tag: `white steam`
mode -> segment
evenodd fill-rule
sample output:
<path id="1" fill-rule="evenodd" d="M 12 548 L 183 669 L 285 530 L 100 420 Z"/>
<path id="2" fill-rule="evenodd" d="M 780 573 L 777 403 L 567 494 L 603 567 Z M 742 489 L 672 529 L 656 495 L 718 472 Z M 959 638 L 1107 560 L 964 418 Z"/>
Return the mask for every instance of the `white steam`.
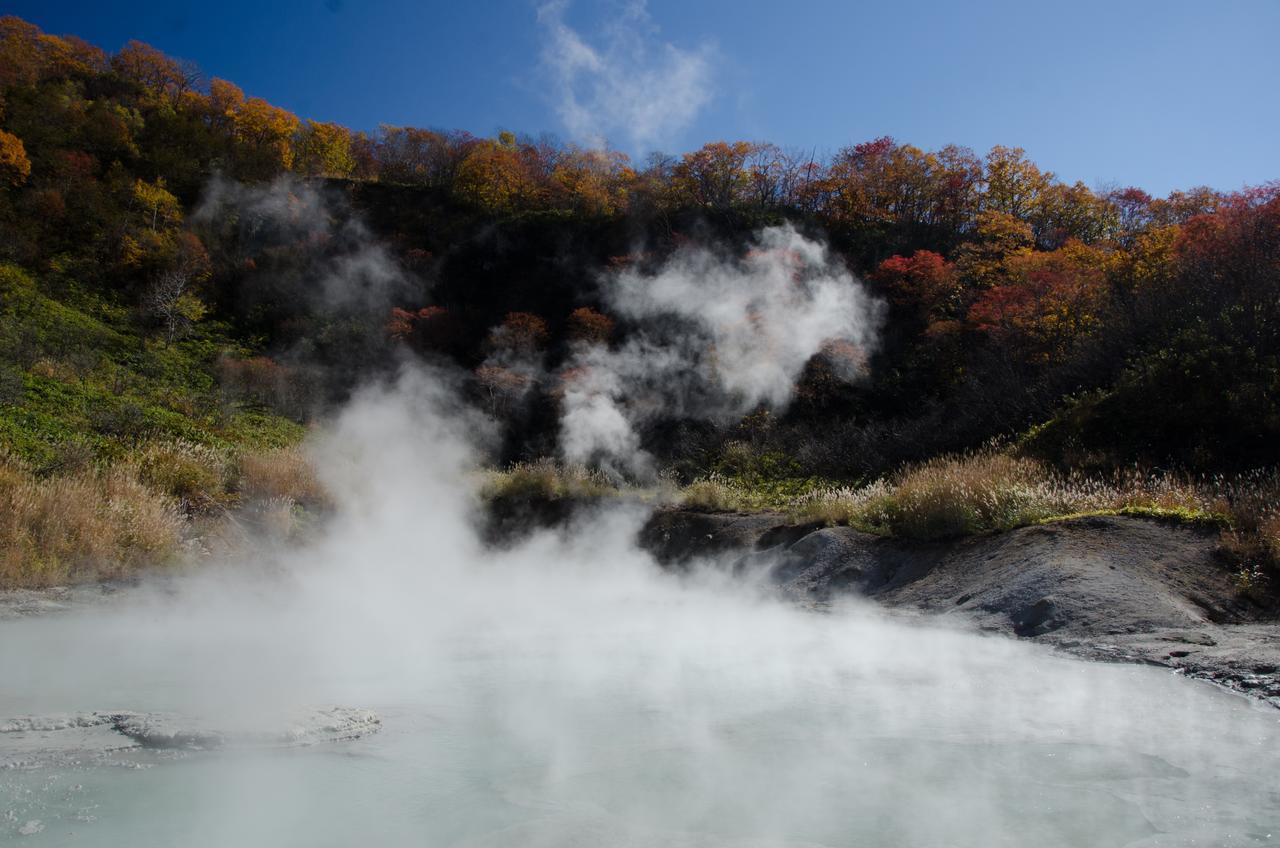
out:
<path id="1" fill-rule="evenodd" d="M 884 309 L 825 247 L 787 225 L 764 229 L 743 257 L 726 258 L 699 246 L 680 249 L 654 273 L 630 268 L 605 280 L 605 298 L 611 310 L 640 328 L 626 343 L 612 350 L 597 346 L 579 349 L 565 370 L 561 447 L 567 461 L 596 464 L 642 477 L 652 471 L 652 459 L 640 449 L 636 428 L 659 416 L 725 420 L 763 405 L 779 411 L 789 404 L 806 362 L 835 342 L 864 355 L 873 349 Z M 843 376 L 858 377 L 857 363 L 849 362 Z"/>
<path id="2" fill-rule="evenodd" d="M 645 147 L 666 141 L 689 126 L 712 95 L 711 47 L 705 45 L 695 50 L 685 50 L 656 39 L 656 28 L 647 14 L 644 0 L 629 0 L 621 6 L 616 17 L 606 26 L 602 46 L 594 47 L 564 21 L 569 0 L 551 0 L 542 4 L 537 15 L 546 35 L 542 60 L 554 79 L 557 97 L 556 109 L 568 132 L 576 139 L 601 148 L 608 137 L 622 135 L 635 147 Z"/>
<path id="3" fill-rule="evenodd" d="M 746 409 L 762 403 L 781 408 L 789 401 L 796 379 L 806 362 L 829 341 L 846 341 L 862 349 L 871 348 L 879 322 L 880 307 L 823 244 L 802 236 L 787 225 L 763 229 L 751 250 L 741 259 L 726 261 L 703 249 L 680 250 L 655 276 L 628 269 L 613 280 L 609 296 L 612 306 L 627 319 L 643 320 L 674 316 L 685 319 L 709 336 L 714 350 L 714 372 L 720 385 Z"/>
<path id="4" fill-rule="evenodd" d="M 229 225 L 237 229 L 241 248 L 295 249 L 300 257 L 319 262 L 319 266 L 305 268 L 308 290 L 302 294 L 308 306 L 322 305 L 331 311 L 355 311 L 365 316 L 384 316 L 394 302 L 415 291 L 415 282 L 384 244 L 375 237 L 360 216 L 339 209 L 331 198 L 311 184 L 286 174 L 266 184 L 250 185 L 215 176 L 207 185 L 190 220 L 198 227 L 211 228 L 222 238 L 230 234 L 215 231 Z"/>

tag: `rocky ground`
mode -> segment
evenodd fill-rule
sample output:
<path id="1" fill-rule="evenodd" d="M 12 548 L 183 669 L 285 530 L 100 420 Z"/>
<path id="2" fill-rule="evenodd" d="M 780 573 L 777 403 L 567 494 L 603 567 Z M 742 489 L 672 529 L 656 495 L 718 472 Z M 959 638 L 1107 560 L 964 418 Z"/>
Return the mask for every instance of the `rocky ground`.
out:
<path id="1" fill-rule="evenodd" d="M 307 746 L 357 738 L 379 731 L 382 722 L 377 715 L 368 710 L 331 706 L 299 711 L 272 719 L 264 718 L 251 725 L 163 713 L 124 711 L 102 711 L 36 716 L 23 716 L 0 720 L 0 768 L 35 768 L 55 764 L 83 764 L 87 762 L 136 766 L 147 762 L 146 754 L 237 748 L 269 748 Z"/>
<path id="2" fill-rule="evenodd" d="M 942 543 L 923 543 L 877 537 L 848 528 L 788 525 L 782 516 L 714 514 L 669 510 L 657 513 L 642 532 L 642 543 L 672 568 L 707 554 L 727 558 L 738 569 L 765 569 L 787 594 L 820 606 L 841 593 L 857 593 L 894 609 L 911 610 L 1041 643 L 1090 659 L 1149 663 L 1208 680 L 1280 705 L 1280 624 L 1273 609 L 1241 594 L 1219 551 L 1216 533 L 1180 524 L 1130 517 L 1087 517 Z"/>

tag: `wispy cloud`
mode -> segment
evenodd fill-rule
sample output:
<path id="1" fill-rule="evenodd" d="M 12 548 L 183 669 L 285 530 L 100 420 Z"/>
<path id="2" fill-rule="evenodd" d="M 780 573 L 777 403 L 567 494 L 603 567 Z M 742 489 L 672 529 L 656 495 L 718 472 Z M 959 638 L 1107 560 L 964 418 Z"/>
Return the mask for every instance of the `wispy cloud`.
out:
<path id="1" fill-rule="evenodd" d="M 628 0 L 604 26 L 594 47 L 564 20 L 569 0 L 549 0 L 539 6 L 538 19 L 544 31 L 542 61 L 553 79 L 555 106 L 568 134 L 574 139 L 598 147 L 606 141 L 625 144 L 639 151 L 667 142 L 691 124 L 701 109 L 710 101 L 713 91 L 712 59 L 715 51 L 709 43 L 687 50 L 661 40 L 643 0 Z"/>

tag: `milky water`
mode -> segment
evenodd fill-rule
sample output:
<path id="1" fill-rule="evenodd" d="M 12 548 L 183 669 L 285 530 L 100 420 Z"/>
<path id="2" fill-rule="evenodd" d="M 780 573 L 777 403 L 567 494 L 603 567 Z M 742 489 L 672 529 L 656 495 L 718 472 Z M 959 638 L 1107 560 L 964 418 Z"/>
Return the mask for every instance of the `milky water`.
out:
<path id="1" fill-rule="evenodd" d="M 763 601 L 717 599 L 721 587 L 672 583 L 665 592 L 598 594 L 607 609 L 561 611 L 575 623 L 526 621 L 385 647 L 396 662 L 361 664 L 339 655 L 329 670 L 302 657 L 295 642 L 305 624 L 283 612 L 280 628 L 249 626 L 211 636 L 204 623 L 158 610 L 0 624 L 0 715 L 130 707 L 222 716 L 262 704 L 344 702 L 377 709 L 385 722 L 381 733 L 354 741 L 289 750 L 133 753 L 0 774 L 0 834 L 33 845 L 437 845 L 444 846 L 677 845 L 1076 846 L 1269 844 L 1280 828 L 1277 712 L 1150 667 L 1092 665 L 1051 656 L 1008 641 L 921 628 L 857 606 L 822 616 Z M 745 613 L 765 638 L 740 631 Z M 19 835 L 34 820 L 43 831 Z M 277 672 L 289 686 L 270 685 Z"/>
<path id="2" fill-rule="evenodd" d="M 489 551 L 476 539 L 468 421 L 440 413 L 430 386 L 359 399 L 318 443 L 338 511 L 304 545 L 260 548 L 87 611 L 0 623 L 0 717 L 94 710 L 168 711 L 231 727 L 268 729 L 289 709 L 335 704 L 377 710 L 384 724 L 375 736 L 305 748 L 100 754 L 48 757 L 40 767 L 0 770 L 0 839 L 36 846 L 980 846 L 1269 845 L 1280 839 L 1280 712 L 1159 669 L 1072 661 L 1015 640 L 932 627 L 853 602 L 820 614 L 779 601 L 766 586 L 707 562 L 683 576 L 666 573 L 633 544 L 644 510 L 611 508 L 505 551 Z"/>

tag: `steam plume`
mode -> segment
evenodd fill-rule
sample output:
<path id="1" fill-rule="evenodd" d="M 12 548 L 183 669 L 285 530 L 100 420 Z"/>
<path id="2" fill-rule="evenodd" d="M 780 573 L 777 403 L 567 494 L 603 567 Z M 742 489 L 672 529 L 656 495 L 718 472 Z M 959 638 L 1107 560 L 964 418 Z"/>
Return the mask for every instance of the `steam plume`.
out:
<path id="1" fill-rule="evenodd" d="M 874 347 L 883 308 L 826 248 L 787 225 L 764 229 L 744 256 L 726 259 L 701 246 L 681 249 L 654 273 L 630 268 L 605 280 L 605 296 L 612 309 L 641 328 L 624 345 L 612 350 L 597 346 L 579 350 L 566 371 L 560 447 L 569 462 L 596 462 L 612 469 L 642 476 L 652 471 L 652 458 L 639 449 L 636 427 L 660 415 L 723 421 L 761 406 L 783 410 L 791 400 L 797 378 L 810 358 L 837 342 L 864 355 Z M 849 379 L 858 376 L 860 362 L 845 360 Z"/>

